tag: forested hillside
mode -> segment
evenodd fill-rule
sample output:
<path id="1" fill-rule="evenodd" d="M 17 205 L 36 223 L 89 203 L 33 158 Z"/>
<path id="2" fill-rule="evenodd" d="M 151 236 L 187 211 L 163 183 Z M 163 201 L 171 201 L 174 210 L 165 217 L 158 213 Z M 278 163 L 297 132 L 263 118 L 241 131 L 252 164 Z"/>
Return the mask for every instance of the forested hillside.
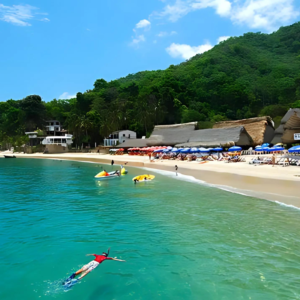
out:
<path id="1" fill-rule="evenodd" d="M 6 102 L 0 102 L 0 141 L 22 139 L 25 130 L 34 130 L 42 127 L 43 120 L 50 119 L 58 119 L 64 123 L 66 128 L 76 135 L 76 143 L 99 142 L 112 131 L 119 129 L 130 129 L 138 132 L 138 136 L 150 134 L 155 124 L 168 124 L 180 122 L 199 121 L 200 128 L 210 127 L 214 122 L 229 119 L 237 119 L 246 118 L 262 115 L 271 115 L 277 123 L 289 107 L 300 107 L 300 22 L 290 26 L 281 28 L 276 32 L 269 35 L 260 33 L 247 33 L 240 37 L 233 37 L 221 43 L 208 52 L 196 56 L 185 62 L 178 65 L 172 65 L 165 70 L 139 72 L 110 82 L 100 79 L 95 81 L 93 90 L 89 90 L 83 93 L 78 93 L 76 99 L 66 100 L 54 100 L 43 104 L 39 96 L 30 96 L 18 101 L 10 100 Z"/>

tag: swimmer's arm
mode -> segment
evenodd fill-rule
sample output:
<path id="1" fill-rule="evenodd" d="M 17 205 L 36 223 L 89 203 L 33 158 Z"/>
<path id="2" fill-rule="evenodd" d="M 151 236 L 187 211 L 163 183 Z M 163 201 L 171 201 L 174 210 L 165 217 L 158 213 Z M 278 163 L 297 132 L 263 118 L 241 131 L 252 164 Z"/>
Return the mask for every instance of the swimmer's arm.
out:
<path id="1" fill-rule="evenodd" d="M 108 259 L 116 261 L 125 262 L 125 260 L 117 259 L 116 257 L 114 258 L 108 258 Z"/>
<path id="2" fill-rule="evenodd" d="M 95 254 L 88 254 L 85 256 L 95 256 Z"/>

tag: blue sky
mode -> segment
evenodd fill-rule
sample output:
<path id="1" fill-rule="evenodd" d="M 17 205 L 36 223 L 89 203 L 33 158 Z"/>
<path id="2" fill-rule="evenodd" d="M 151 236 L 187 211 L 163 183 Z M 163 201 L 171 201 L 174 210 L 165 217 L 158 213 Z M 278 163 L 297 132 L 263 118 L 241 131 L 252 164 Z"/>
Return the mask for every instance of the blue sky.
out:
<path id="1" fill-rule="evenodd" d="M 220 41 L 232 36 L 238 36 L 250 31 L 273 32 L 281 26 L 291 24 L 300 20 L 300 0 L 127 0 L 88 0 L 84 1 L 56 0 L 25 0 L 21 2 L 0 0 L 0 34 L 1 38 L 0 57 L 0 101 L 5 101 L 11 98 L 17 100 L 31 94 L 39 94 L 46 102 L 55 98 L 68 98 L 76 94 L 92 88 L 95 80 L 101 77 L 109 81 L 138 71 L 164 69 L 173 64 L 178 64 L 194 55 L 208 50 Z"/>

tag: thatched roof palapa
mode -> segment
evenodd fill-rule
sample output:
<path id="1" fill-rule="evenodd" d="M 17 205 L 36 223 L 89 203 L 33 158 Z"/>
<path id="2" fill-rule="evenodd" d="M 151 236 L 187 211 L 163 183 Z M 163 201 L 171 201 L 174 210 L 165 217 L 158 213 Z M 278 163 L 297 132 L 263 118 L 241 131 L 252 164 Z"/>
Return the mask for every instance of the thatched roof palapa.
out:
<path id="1" fill-rule="evenodd" d="M 120 145 L 115 146 L 115 148 L 131 148 L 136 147 L 138 148 L 147 147 L 147 140 L 149 139 L 126 139 L 124 143 L 118 144 Z"/>
<path id="2" fill-rule="evenodd" d="M 274 124 L 271 118 L 272 117 L 265 116 L 263 117 L 252 118 L 239 120 L 229 121 L 225 121 L 216 123 L 213 127 L 214 129 L 221 128 L 228 128 L 232 127 L 243 126 L 251 137 L 253 141 L 253 145 L 260 145 L 264 143 L 270 143 L 274 136 Z"/>
<path id="3" fill-rule="evenodd" d="M 178 124 L 170 125 L 159 125 L 155 126 L 154 130 L 151 135 L 149 139 L 147 139 L 147 145 L 150 146 L 173 146 L 180 143 L 184 143 L 188 141 L 193 132 L 194 132 L 197 125 L 197 122 L 191 122 L 189 123 Z"/>
<path id="4" fill-rule="evenodd" d="M 300 111 L 299 107 L 294 109 L 289 109 L 288 111 L 282 119 L 281 122 L 280 126 L 275 130 L 275 135 L 272 141 L 272 143 L 276 144 L 277 143 L 281 143 L 291 144 L 295 142 L 294 137 L 294 133 L 300 133 Z"/>
<path id="5" fill-rule="evenodd" d="M 198 130 L 194 131 L 187 143 L 177 144 L 176 147 L 217 147 L 215 146 L 230 147 L 235 145 L 242 146 L 249 146 L 253 144 L 253 142 L 250 136 L 242 125 L 237 127 L 224 128 L 216 129 L 208 129 Z"/>

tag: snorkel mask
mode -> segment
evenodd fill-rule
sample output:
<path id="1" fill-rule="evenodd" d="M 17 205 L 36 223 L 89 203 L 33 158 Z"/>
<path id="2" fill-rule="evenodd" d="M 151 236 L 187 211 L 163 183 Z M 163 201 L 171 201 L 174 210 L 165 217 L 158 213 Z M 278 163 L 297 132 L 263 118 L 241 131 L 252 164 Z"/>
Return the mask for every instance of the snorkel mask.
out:
<path id="1" fill-rule="evenodd" d="M 106 257 L 108 257 L 110 250 L 110 249 L 109 247 L 107 253 L 103 252 L 102 255 Z"/>

